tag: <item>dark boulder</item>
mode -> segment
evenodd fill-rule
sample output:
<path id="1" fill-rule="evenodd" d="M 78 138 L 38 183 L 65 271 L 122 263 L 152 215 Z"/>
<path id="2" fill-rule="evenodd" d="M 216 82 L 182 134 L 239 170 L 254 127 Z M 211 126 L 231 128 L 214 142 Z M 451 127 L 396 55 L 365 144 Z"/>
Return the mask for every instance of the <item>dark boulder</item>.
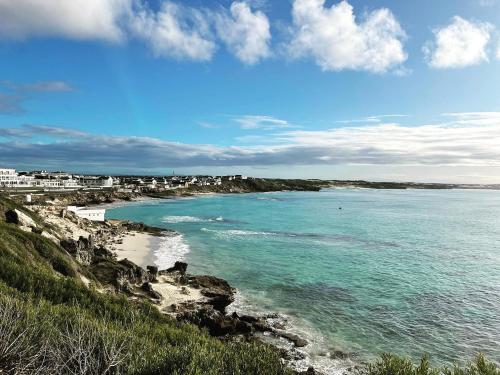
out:
<path id="1" fill-rule="evenodd" d="M 19 224 L 19 218 L 17 214 L 16 210 L 9 210 L 5 212 L 5 221 L 8 223 Z"/>
<path id="2" fill-rule="evenodd" d="M 224 280 L 213 276 L 203 275 L 201 276 L 193 276 L 189 277 L 189 284 L 194 287 L 201 289 L 201 293 L 209 299 L 211 305 L 216 309 L 224 313 L 226 307 L 234 301 L 235 290 Z"/>
<path id="3" fill-rule="evenodd" d="M 141 289 L 149 293 L 154 291 L 154 290 L 151 283 L 147 282 L 146 282 L 141 285 Z"/>
<path id="4" fill-rule="evenodd" d="M 146 268 L 147 270 L 152 276 L 157 277 L 158 275 L 158 267 L 156 266 L 148 265 Z"/>
<path id="5" fill-rule="evenodd" d="M 160 300 L 162 299 L 162 295 L 153 289 L 153 287 L 151 283 L 150 282 L 146 282 L 141 285 L 141 289 L 147 293 L 149 297 L 150 297 L 156 300 Z"/>
<path id="6" fill-rule="evenodd" d="M 230 315 L 225 315 L 211 306 L 207 305 L 196 308 L 193 310 L 185 310 L 177 315 L 178 320 L 191 323 L 201 327 L 207 328 L 209 332 L 212 336 L 217 336 L 249 334 L 253 331 L 252 325 Z"/>
<path id="7" fill-rule="evenodd" d="M 169 273 L 174 272 L 178 272 L 182 274 L 185 274 L 187 270 L 187 263 L 178 261 L 176 261 L 173 267 L 168 268 L 168 269 L 165 271 Z"/>
<path id="8" fill-rule="evenodd" d="M 94 249 L 94 254 L 96 257 L 100 257 L 110 259 L 114 259 L 116 256 L 109 250 L 101 246 Z"/>
<path id="9" fill-rule="evenodd" d="M 124 275 L 131 283 L 136 284 L 141 284 L 147 281 L 150 281 L 151 275 L 149 275 L 147 271 L 142 268 L 126 258 L 117 262 L 124 267 L 126 271 Z"/>
<path id="10" fill-rule="evenodd" d="M 143 269 L 127 259 L 125 259 L 118 261 L 111 259 L 101 258 L 97 257 L 91 265 L 90 270 L 101 283 L 115 286 L 117 289 L 122 290 L 125 283 L 133 285 L 142 285 L 146 282 L 151 281 L 151 275 Z"/>
<path id="11" fill-rule="evenodd" d="M 72 239 L 64 239 L 60 241 L 60 245 L 68 252 L 71 254 L 75 255 L 79 250 L 80 247 L 79 242 Z"/>

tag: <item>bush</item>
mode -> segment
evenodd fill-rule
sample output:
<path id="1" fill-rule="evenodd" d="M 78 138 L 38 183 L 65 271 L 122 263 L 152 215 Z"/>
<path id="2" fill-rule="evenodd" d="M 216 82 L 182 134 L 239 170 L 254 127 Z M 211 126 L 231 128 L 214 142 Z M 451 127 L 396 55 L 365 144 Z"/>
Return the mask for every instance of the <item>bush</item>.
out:
<path id="1" fill-rule="evenodd" d="M 288 374 L 274 348 L 262 344 L 224 343 L 192 325 L 183 325 L 160 313 L 156 307 L 146 302 L 133 302 L 120 295 L 107 295 L 86 287 L 79 279 L 80 274 L 93 277 L 59 246 L 35 233 L 26 233 L 14 226 L 0 221 L 0 374 L 83 374 L 146 374 L 150 375 L 171 374 Z"/>
<path id="2" fill-rule="evenodd" d="M 410 359 L 400 357 L 390 354 L 383 354 L 380 359 L 360 371 L 361 375 L 500 375 L 500 369 L 494 363 L 487 361 L 481 353 L 477 355 L 473 362 L 469 362 L 465 367 L 461 367 L 457 364 L 451 368 L 445 367 L 441 369 L 432 368 L 429 363 L 428 357 L 424 355 L 419 365 L 414 364 Z"/>

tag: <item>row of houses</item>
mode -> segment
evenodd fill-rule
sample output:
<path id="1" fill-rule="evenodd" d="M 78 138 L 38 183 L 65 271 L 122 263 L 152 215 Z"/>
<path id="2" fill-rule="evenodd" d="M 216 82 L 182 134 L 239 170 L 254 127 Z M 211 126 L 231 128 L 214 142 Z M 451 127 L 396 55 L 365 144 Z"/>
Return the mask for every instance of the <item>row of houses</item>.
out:
<path id="1" fill-rule="evenodd" d="M 125 188 L 144 187 L 151 189 L 172 189 L 187 188 L 191 186 L 220 186 L 224 181 L 245 180 L 248 178 L 242 175 L 231 175 L 229 176 L 178 176 L 156 177 L 138 177 L 124 176 L 120 177 L 120 185 Z"/>
<path id="2" fill-rule="evenodd" d="M 115 182 L 112 177 L 96 176 L 88 176 L 72 175 L 65 172 L 50 172 L 44 171 L 18 172 L 14 169 L 6 168 L 0 168 L 0 188 L 40 188 L 53 190 L 54 189 L 75 190 L 85 188 L 112 188 Z"/>
<path id="3" fill-rule="evenodd" d="M 248 177 L 241 175 L 217 176 L 168 176 L 164 177 L 124 176 L 117 177 L 105 176 L 76 175 L 61 171 L 54 172 L 42 171 L 18 172 L 14 169 L 0 168 L 0 188 L 42 188 L 46 190 L 55 190 L 100 189 L 112 188 L 132 190 L 143 189 L 173 189 L 186 188 L 192 186 L 219 186 L 225 181 L 244 180 Z"/>

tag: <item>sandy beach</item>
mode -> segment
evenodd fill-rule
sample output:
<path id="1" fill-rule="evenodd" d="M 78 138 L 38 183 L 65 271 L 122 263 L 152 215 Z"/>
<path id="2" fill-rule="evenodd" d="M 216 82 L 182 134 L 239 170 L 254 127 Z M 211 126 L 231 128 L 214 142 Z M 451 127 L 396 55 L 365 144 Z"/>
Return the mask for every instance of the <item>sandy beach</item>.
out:
<path id="1" fill-rule="evenodd" d="M 159 237 L 146 233 L 132 231 L 124 235 L 117 242 L 113 242 L 110 246 L 110 250 L 114 251 L 117 256 L 118 260 L 127 258 L 127 259 L 144 268 L 149 265 L 155 265 L 155 257 L 153 253 L 153 249 L 158 246 Z"/>

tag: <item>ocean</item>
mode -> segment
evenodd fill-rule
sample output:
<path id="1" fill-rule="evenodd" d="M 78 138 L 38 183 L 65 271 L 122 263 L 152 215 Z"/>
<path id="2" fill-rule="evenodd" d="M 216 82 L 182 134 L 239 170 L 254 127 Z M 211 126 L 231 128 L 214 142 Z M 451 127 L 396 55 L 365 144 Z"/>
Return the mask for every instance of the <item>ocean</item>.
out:
<path id="1" fill-rule="evenodd" d="M 337 373 L 353 364 L 372 360 L 385 351 L 418 359 L 426 352 L 434 364 L 449 364 L 455 361 L 466 362 L 478 352 L 484 352 L 490 360 L 500 362 L 500 192 L 483 190 L 405 190 L 327 189 L 320 192 L 289 192 L 201 196 L 186 198 L 145 201 L 118 206 L 107 211 L 107 218 L 128 219 L 177 230 L 181 235 L 165 239 L 155 253 L 158 265 L 163 268 L 173 265 L 175 260 L 187 261 L 189 273 L 210 274 L 224 278 L 239 290 L 234 310 L 252 312 L 278 312 L 288 319 L 290 330 L 306 338 L 310 344 L 304 348 L 308 358 L 298 365 L 306 366 L 310 364 L 327 373 Z"/>

